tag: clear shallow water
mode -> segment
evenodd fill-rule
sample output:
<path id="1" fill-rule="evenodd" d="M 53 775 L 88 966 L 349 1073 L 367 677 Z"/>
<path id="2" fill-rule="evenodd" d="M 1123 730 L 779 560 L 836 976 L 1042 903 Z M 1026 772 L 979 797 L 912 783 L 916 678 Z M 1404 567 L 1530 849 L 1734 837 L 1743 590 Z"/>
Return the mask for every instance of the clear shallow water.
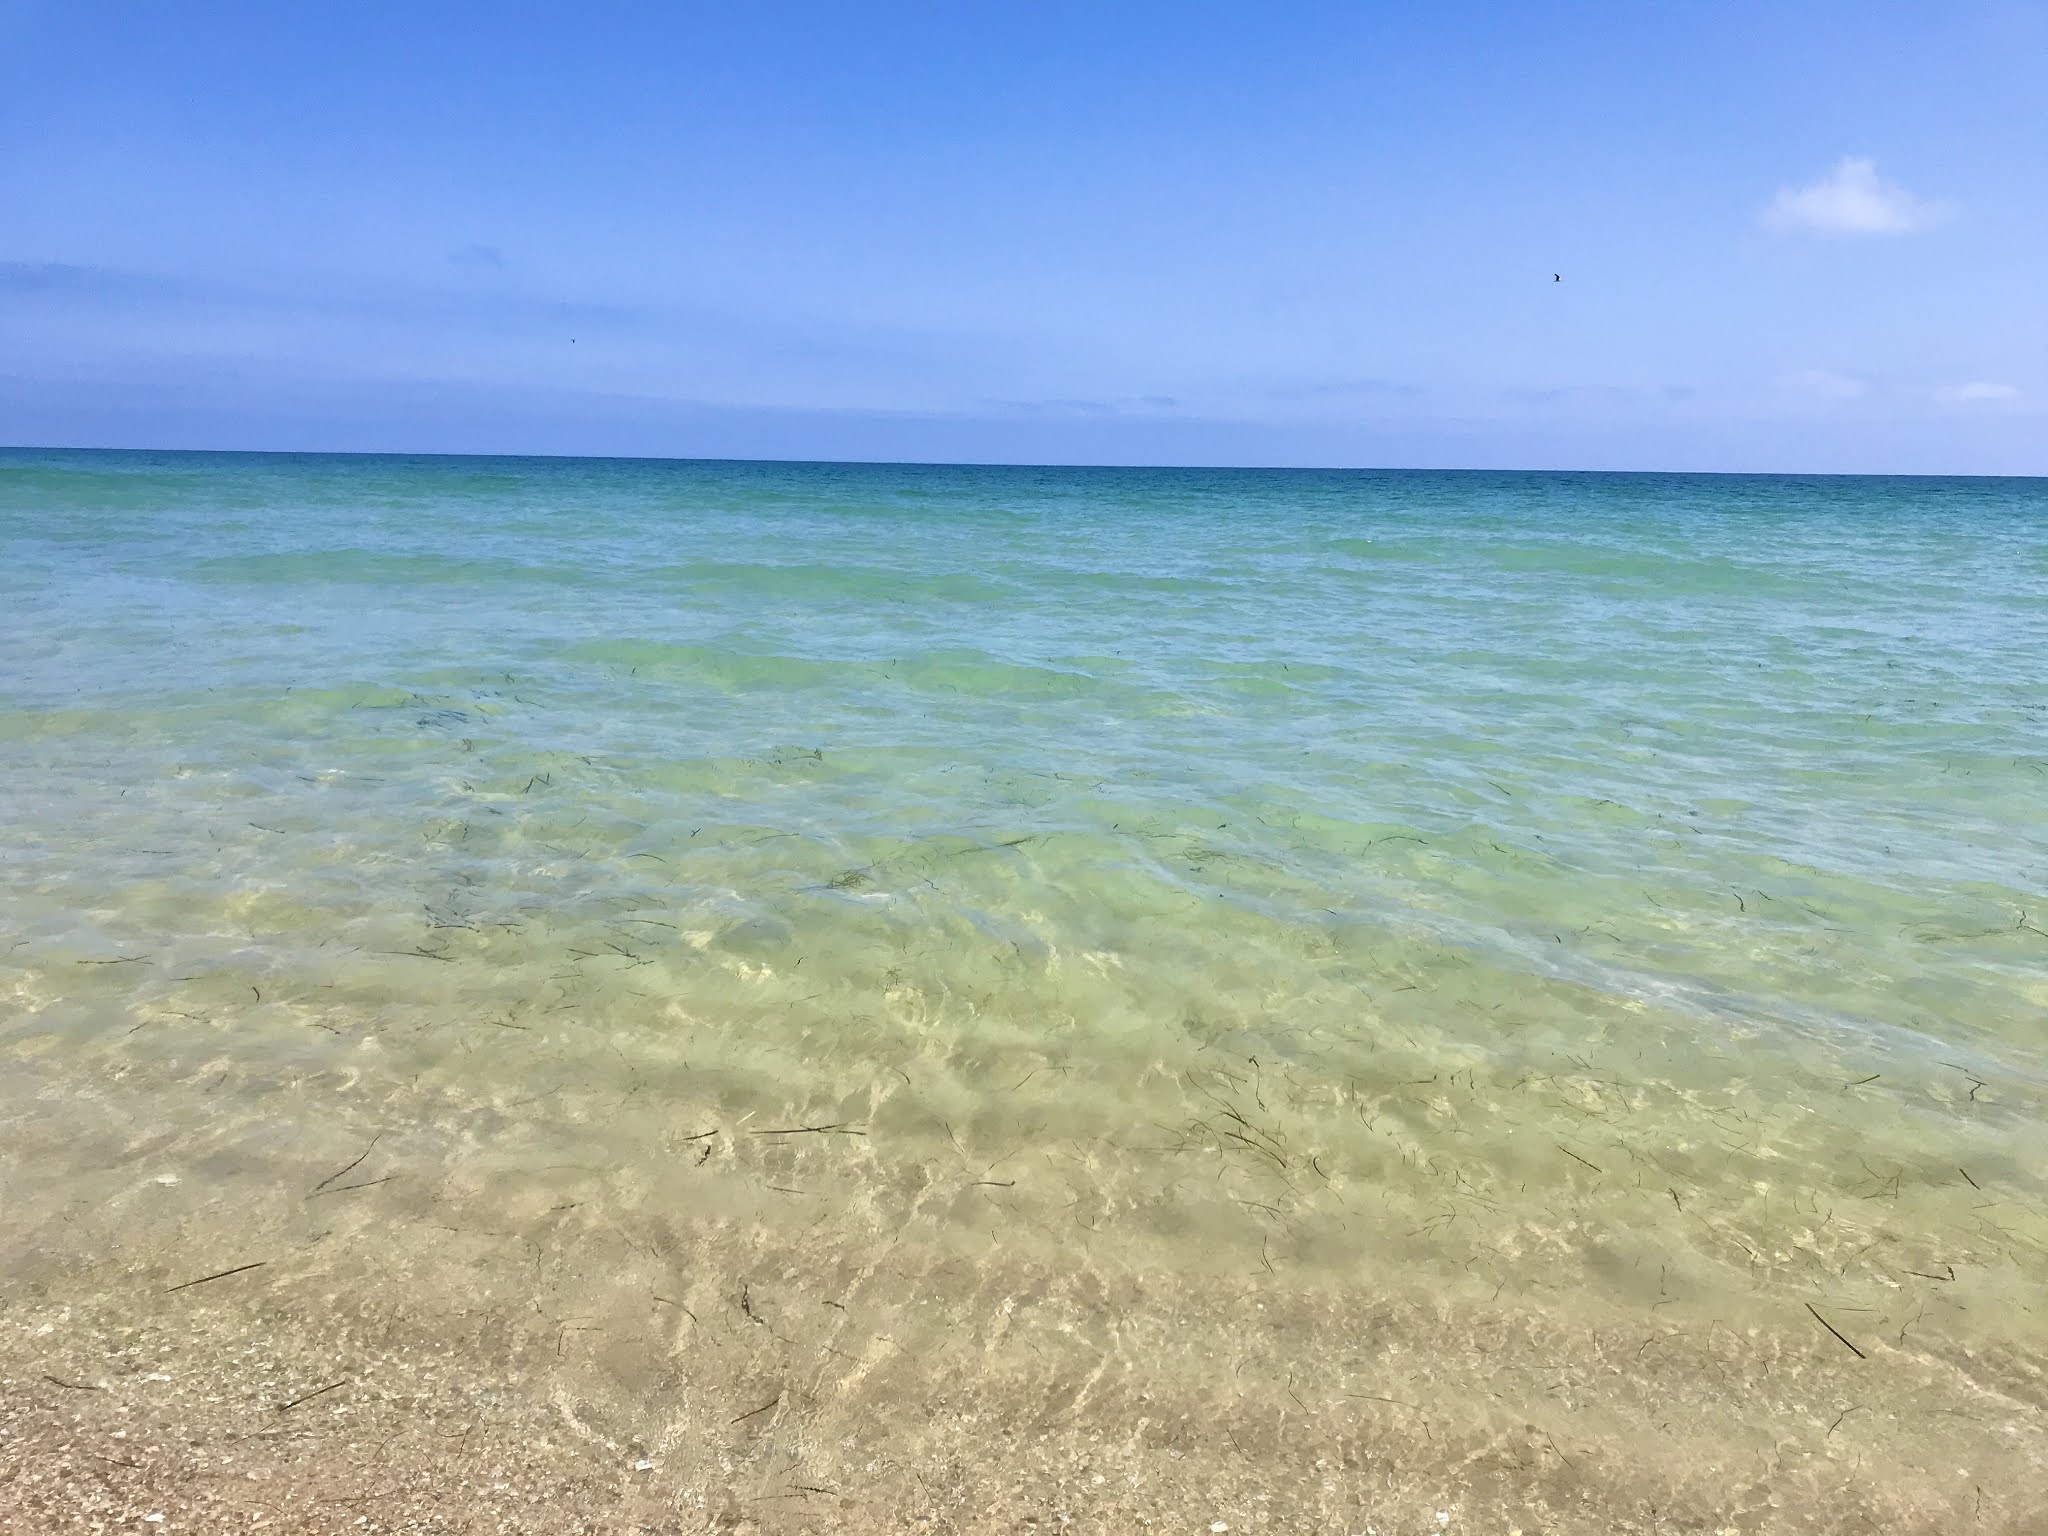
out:
<path id="1" fill-rule="evenodd" d="M 1280 1286 L 1337 1300 L 1412 1291 L 1511 1302 L 1561 1328 L 1724 1318 L 1834 1351 L 1806 1307 L 1931 1372 L 1992 1351 L 2037 1393 L 2048 1221 L 2048 485 L 2031 481 L 1004 469 L 38 452 L 0 453 L 0 1031 L 25 1182 L 11 1218 L 27 1272 L 82 1263 L 60 1217 L 82 1177 L 103 1180 L 119 1241 L 156 1255 L 252 1219 L 270 1185 L 376 1145 L 360 1207 L 392 1250 L 458 1206 L 515 1232 L 564 1208 L 616 1235 L 674 1222 L 853 1254 L 882 1231 L 982 1277 L 959 1294 L 972 1324 L 1008 1266 Z M 592 1310 L 617 1274 L 574 1280 Z"/>

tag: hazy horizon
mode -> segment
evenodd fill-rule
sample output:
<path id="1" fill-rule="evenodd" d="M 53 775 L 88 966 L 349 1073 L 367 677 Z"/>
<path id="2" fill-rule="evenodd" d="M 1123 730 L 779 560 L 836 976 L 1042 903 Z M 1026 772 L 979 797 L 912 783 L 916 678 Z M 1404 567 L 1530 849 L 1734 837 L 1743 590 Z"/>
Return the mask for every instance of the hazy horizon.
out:
<path id="1" fill-rule="evenodd" d="M 1553 466 L 1456 466 L 1400 464 L 1165 463 L 1033 460 L 905 459 L 434 450 L 174 447 L 146 444 L 0 443 L 0 455 L 106 454 L 234 457 L 494 460 L 589 463 L 818 467 L 822 468 L 1176 472 L 1229 474 L 1430 475 L 1514 476 L 1527 475 L 1753 479 L 1992 480 L 2048 480 L 2048 475 L 1994 472 L 1836 471 L 1729 469 L 1580 468 Z"/>

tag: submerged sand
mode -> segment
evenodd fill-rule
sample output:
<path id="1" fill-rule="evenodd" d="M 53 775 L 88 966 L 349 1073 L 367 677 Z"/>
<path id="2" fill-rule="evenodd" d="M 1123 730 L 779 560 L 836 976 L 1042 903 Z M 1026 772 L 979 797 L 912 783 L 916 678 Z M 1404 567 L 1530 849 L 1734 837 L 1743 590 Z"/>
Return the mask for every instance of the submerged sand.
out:
<path id="1" fill-rule="evenodd" d="M 0 1530 L 19 1531 L 597 1532 L 1172 1531 L 1419 1533 L 2030 1532 L 2048 1528 L 2048 1371 L 2005 1295 L 1932 1270 L 1886 1305 L 1855 1289 L 1819 1309 L 1763 1281 L 1746 1298 L 1667 1274 L 1631 1288 L 1529 1257 L 1524 1286 L 1470 1270 L 1432 1230 L 1367 1240 L 1392 1213 L 1361 1186 L 1334 1191 L 1360 1218 L 1345 1264 L 1322 1262 L 1285 1220 L 1255 1245 L 1196 1248 L 1090 1237 L 1110 1217 L 1078 1200 L 1061 1227 L 1036 1219 L 1024 1195 L 1058 1174 L 1057 1153 L 1040 1147 L 1000 1169 L 932 1161 L 852 1123 L 828 1126 L 814 1105 L 736 1121 L 657 1109 L 666 1139 L 630 1164 L 599 1160 L 624 1123 L 536 1130 L 447 1146 L 330 1080 L 272 1084 L 209 1141 L 201 1103 L 223 1075 L 134 1072 L 95 1080 L 22 1072 L 12 1083 L 0 1173 Z M 912 1198 L 882 1199 L 876 1170 L 893 1166 Z M 1220 1179 L 1215 1156 L 1183 1177 Z"/>
<path id="2" fill-rule="evenodd" d="M 453 1337 L 441 1310 L 393 1297 L 377 1308 L 257 1275 L 206 1302 L 165 1297 L 153 1320 L 56 1298 L 10 1308 L 1 1335 L 6 1530 L 605 1531 L 1162 1530 L 1592 1532 L 2024 1532 L 2043 1528 L 2041 1439 L 2015 1420 L 2016 1397 L 2040 1384 L 1998 1362 L 1916 1363 L 1877 1340 L 1838 1362 L 1803 1341 L 1730 1331 L 1561 1334 L 1512 1309 L 1481 1313 L 1414 1302 L 1340 1305 L 1254 1289 L 1199 1298 L 1052 1274 L 1012 1277 L 1022 1294 L 981 1293 L 911 1350 L 887 1333 L 921 1302 L 867 1297 L 856 1275 L 809 1273 L 802 1251 L 735 1239 L 722 1260 L 761 1279 L 678 1332 L 672 1309 L 651 1303 L 640 1335 L 509 1310 Z M 1161 1367 L 1148 1345 L 1184 1367 L 1191 1330 L 1201 1331 L 1205 1369 Z"/>

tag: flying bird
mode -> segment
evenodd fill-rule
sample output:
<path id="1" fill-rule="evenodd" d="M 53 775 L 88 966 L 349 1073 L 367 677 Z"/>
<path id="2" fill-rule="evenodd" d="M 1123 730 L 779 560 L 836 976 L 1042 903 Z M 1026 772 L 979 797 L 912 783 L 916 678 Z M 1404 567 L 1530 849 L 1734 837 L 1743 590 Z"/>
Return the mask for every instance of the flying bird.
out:
<path id="1" fill-rule="evenodd" d="M 1553 278 L 1554 282 L 1561 282 L 1561 275 L 1554 273 Z"/>

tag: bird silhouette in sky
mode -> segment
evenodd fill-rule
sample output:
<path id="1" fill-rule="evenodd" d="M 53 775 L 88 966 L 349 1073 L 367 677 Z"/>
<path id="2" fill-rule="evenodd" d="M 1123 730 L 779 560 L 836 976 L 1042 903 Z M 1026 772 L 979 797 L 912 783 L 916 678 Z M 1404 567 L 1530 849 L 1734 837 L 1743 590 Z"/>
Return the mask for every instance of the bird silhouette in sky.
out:
<path id="1" fill-rule="evenodd" d="M 1554 282 L 1561 282 L 1561 274 L 1554 273 L 1553 278 Z"/>

